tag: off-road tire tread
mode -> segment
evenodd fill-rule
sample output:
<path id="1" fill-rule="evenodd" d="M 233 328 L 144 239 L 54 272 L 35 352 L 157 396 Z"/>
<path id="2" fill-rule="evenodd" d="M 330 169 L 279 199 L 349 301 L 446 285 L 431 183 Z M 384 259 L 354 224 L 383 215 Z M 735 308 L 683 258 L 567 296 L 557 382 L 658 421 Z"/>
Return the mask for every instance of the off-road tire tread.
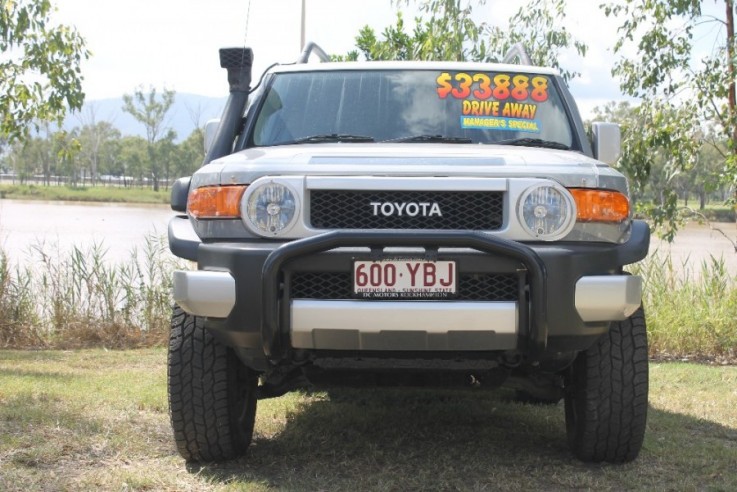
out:
<path id="1" fill-rule="evenodd" d="M 207 462 L 228 460 L 239 456 L 244 453 L 251 441 L 256 408 L 256 392 L 257 376 L 242 364 L 232 350 L 218 341 L 204 328 L 202 318 L 187 314 L 176 305 L 173 310 L 168 355 L 168 393 L 171 423 L 178 452 L 188 461 Z M 245 398 L 245 419 L 239 419 L 240 412 L 236 410 L 235 400 L 242 391 L 247 391 Z"/>
<path id="2" fill-rule="evenodd" d="M 622 463 L 631 461 L 637 457 L 643 444 L 647 417 L 648 399 L 648 354 L 646 328 L 644 313 L 641 307 L 627 320 L 612 323 L 608 333 L 604 335 L 589 349 L 579 354 L 572 367 L 571 382 L 566 399 L 566 421 L 569 444 L 573 453 L 581 460 L 587 462 L 601 462 Z M 578 418 L 573 418 L 574 404 Z"/>

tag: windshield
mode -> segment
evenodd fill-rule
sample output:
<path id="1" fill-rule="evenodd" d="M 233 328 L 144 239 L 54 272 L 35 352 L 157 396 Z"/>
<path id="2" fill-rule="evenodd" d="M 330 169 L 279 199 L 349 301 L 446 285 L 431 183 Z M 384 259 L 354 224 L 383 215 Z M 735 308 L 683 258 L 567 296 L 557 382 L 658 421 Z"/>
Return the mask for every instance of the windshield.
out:
<path id="1" fill-rule="evenodd" d="M 570 148 L 573 144 L 573 135 L 569 120 L 553 81 L 547 75 L 497 72 L 464 72 L 420 70 L 345 70 L 286 73 L 276 74 L 264 97 L 251 138 L 252 146 L 266 146 L 296 143 L 351 142 L 430 142 L 502 144 L 517 141 L 517 145 L 556 144 L 561 148 Z"/>

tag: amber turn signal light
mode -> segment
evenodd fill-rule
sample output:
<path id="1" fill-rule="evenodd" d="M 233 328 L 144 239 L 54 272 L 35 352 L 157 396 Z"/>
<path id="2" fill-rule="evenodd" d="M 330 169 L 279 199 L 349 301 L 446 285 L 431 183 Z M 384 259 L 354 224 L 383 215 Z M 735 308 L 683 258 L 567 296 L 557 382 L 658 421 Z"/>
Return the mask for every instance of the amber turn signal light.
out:
<path id="1" fill-rule="evenodd" d="M 628 197 L 623 194 L 615 191 L 611 191 L 590 189 L 569 189 L 575 201 L 577 208 L 577 221 L 582 222 L 598 222 L 619 223 L 629 218 L 630 208 Z"/>
<path id="2" fill-rule="evenodd" d="M 197 188 L 189 192 L 187 208 L 188 214 L 197 219 L 226 218 L 240 218 L 240 201 L 247 187 L 242 185 L 236 186 L 209 186 Z"/>

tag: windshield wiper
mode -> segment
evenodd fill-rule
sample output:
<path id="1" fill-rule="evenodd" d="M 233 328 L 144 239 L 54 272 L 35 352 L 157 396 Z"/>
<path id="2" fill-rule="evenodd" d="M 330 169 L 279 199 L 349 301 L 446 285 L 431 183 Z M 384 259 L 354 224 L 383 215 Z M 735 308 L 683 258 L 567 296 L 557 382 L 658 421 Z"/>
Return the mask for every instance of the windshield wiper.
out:
<path id="1" fill-rule="evenodd" d="M 562 150 L 571 150 L 571 148 L 563 143 L 535 138 L 525 137 L 499 141 L 490 143 L 498 145 L 508 145 L 523 146 L 547 148 Z"/>
<path id="2" fill-rule="evenodd" d="M 472 139 L 465 137 L 457 137 L 425 134 L 423 135 L 418 135 L 385 140 L 381 142 L 386 143 L 432 143 L 436 142 L 445 143 L 473 143 Z"/>
<path id="3" fill-rule="evenodd" d="M 291 142 L 296 144 L 307 143 L 339 142 L 357 143 L 368 142 L 374 142 L 374 138 L 369 136 L 332 133 L 334 134 L 320 134 L 299 138 Z"/>

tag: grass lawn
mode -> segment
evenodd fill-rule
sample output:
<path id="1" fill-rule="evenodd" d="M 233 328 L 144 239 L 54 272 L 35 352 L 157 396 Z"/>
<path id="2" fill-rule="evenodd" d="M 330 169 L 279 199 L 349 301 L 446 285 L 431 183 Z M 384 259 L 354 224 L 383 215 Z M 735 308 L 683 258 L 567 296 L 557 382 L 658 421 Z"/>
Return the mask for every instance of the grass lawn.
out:
<path id="1" fill-rule="evenodd" d="M 96 186 L 79 187 L 59 186 L 17 185 L 1 184 L 0 189 L 0 197 L 10 199 L 56 201 L 106 202 L 125 203 L 168 204 L 170 200 L 170 190 L 159 189 L 158 193 L 149 188 L 131 188 Z"/>
<path id="2" fill-rule="evenodd" d="M 343 390 L 326 393 L 298 393 L 260 402 L 254 442 L 246 457 L 223 465 L 189 466 L 175 453 L 167 416 L 165 350 L 159 349 L 121 351 L 0 351 L 0 490 L 95 490 L 421 490 L 642 489 L 696 489 L 737 490 L 737 366 L 714 367 L 682 363 L 651 364 L 650 412 L 645 447 L 636 462 L 622 466 L 582 464 L 570 456 L 566 446 L 562 403 L 554 407 L 525 406 L 508 401 L 509 393 L 460 391 Z"/>

